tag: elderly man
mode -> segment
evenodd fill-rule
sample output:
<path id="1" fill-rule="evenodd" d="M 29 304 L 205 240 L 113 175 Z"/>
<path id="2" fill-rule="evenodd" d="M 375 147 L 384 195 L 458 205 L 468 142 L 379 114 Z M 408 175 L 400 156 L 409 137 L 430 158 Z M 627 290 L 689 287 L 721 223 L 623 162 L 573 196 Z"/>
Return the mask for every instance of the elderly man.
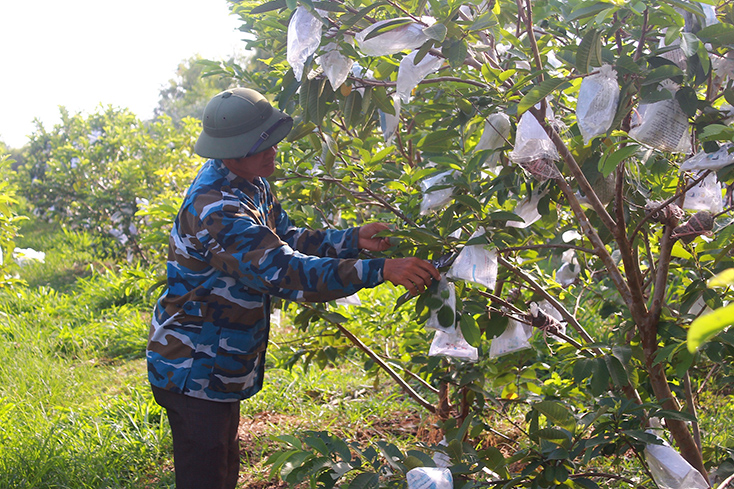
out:
<path id="1" fill-rule="evenodd" d="M 203 129 L 195 147 L 196 154 L 209 159 L 202 167 L 188 191 L 171 232 L 167 267 L 168 287 L 155 306 L 147 350 L 149 378 L 156 401 L 166 409 L 172 431 L 177 489 L 234 489 L 239 470 L 239 401 L 255 395 L 262 387 L 269 328 L 270 295 L 293 301 L 321 302 L 348 296 L 363 288 L 376 286 L 386 280 L 409 289 L 413 295 L 423 291 L 440 274 L 429 262 L 415 258 L 389 259 L 358 259 L 360 249 L 378 251 L 388 249 L 388 240 L 374 236 L 388 227 L 378 222 L 345 230 L 316 231 L 295 227 L 272 194 L 266 178 L 274 172 L 276 145 L 288 134 L 294 121 L 274 107 L 258 92 L 242 87 L 221 92 L 208 103 L 203 115 Z"/>

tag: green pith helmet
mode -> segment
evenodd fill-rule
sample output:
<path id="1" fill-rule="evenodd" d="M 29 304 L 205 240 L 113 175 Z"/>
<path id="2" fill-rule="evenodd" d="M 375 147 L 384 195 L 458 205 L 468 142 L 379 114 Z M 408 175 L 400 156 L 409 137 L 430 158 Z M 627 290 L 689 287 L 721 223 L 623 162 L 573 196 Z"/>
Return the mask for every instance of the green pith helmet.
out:
<path id="1" fill-rule="evenodd" d="M 195 152 L 202 157 L 218 159 L 243 157 L 258 153 L 280 142 L 291 130 L 293 121 L 288 115 L 272 107 L 265 97 L 253 90 L 245 88 L 232 88 L 217 94 L 206 106 L 202 119 L 203 129 L 195 145 Z"/>

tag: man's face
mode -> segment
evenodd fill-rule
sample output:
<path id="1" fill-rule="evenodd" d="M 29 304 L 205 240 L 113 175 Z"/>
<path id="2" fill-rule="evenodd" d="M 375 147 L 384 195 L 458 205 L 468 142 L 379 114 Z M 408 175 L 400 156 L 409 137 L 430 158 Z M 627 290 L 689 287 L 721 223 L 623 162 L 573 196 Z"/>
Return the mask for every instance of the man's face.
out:
<path id="1" fill-rule="evenodd" d="M 237 175 L 250 181 L 254 181 L 255 177 L 261 177 L 265 178 L 271 175 L 275 169 L 275 157 L 277 150 L 277 145 L 266 149 L 254 155 L 247 157 L 243 157 L 235 159 L 224 159 L 223 161 L 230 170 Z"/>

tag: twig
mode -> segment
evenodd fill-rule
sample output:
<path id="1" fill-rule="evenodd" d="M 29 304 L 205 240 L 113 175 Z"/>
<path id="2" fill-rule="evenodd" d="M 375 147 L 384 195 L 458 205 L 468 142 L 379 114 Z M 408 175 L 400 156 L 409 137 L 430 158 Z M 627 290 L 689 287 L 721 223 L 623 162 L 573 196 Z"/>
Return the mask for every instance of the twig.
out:
<path id="1" fill-rule="evenodd" d="M 711 173 L 711 170 L 706 170 L 703 174 L 686 185 L 686 187 L 681 190 L 645 215 L 643 219 L 638 223 L 628 239 L 630 243 L 633 243 L 636 236 L 642 227 L 651 217 L 653 215 L 669 205 L 682 196 L 689 190 L 702 181 L 707 176 Z"/>
<path id="2" fill-rule="evenodd" d="M 646 33 L 648 27 L 649 13 L 649 8 L 646 8 L 643 13 L 643 24 L 641 30 L 641 35 L 637 48 L 633 57 L 633 61 L 638 61 L 642 54 L 644 48 Z"/>
<path id="3" fill-rule="evenodd" d="M 498 252 L 505 253 L 514 251 L 555 248 L 568 249 L 573 249 L 589 254 L 596 255 L 596 251 L 591 249 L 579 246 L 567 244 L 541 244 L 537 245 L 530 245 L 501 248 L 497 249 Z"/>
<path id="4" fill-rule="evenodd" d="M 504 258 L 500 256 L 498 259 L 499 264 L 506 268 L 529 284 L 533 290 L 544 297 L 563 317 L 581 336 L 587 343 L 594 343 L 594 341 L 577 320 L 556 298 L 551 295 L 542 287 L 529 276 L 521 270 L 510 263 Z M 600 355 L 603 353 L 598 349 L 594 349 L 594 352 Z"/>
<path id="5" fill-rule="evenodd" d="M 687 370 L 684 376 L 684 386 L 689 412 L 696 420 L 692 421 L 693 436 L 699 451 L 702 451 L 700 428 L 697 420 L 697 416 L 695 404 L 695 398 L 692 391 L 690 376 L 688 370 Z"/>
<path id="6" fill-rule="evenodd" d="M 599 472 L 588 472 L 584 473 L 572 474 L 568 477 L 575 478 L 589 477 L 593 478 L 595 477 L 604 478 L 618 480 L 643 489 L 645 487 L 632 480 L 622 476 L 614 474 Z"/>

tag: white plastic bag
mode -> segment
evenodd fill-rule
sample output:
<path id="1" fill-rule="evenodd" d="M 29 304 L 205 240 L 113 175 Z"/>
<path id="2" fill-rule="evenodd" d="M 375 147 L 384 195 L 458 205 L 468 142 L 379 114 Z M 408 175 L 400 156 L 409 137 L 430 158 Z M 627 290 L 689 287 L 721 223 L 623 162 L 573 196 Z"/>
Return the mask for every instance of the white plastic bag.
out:
<path id="1" fill-rule="evenodd" d="M 385 143 L 389 145 L 392 141 L 397 133 L 399 125 L 399 118 L 401 107 L 400 97 L 395 92 L 392 96 L 395 114 L 390 114 L 386 113 L 381 110 L 378 110 L 379 114 L 381 127 Z"/>
<path id="2" fill-rule="evenodd" d="M 313 15 L 308 9 L 303 6 L 299 6 L 290 20 L 287 35 L 287 61 L 293 70 L 295 78 L 299 81 L 301 80 L 305 63 L 309 56 L 313 55 L 320 45 L 323 25 L 320 19 Z M 323 12 L 317 10 L 318 15 L 323 15 Z"/>
<path id="3" fill-rule="evenodd" d="M 597 74 L 585 77 L 581 83 L 576 110 L 577 122 L 585 144 L 596 136 L 606 133 L 613 122 L 619 100 L 620 90 L 617 80 L 617 73 L 609 64 L 603 64 Z"/>
<path id="4" fill-rule="evenodd" d="M 335 301 L 337 305 L 346 306 L 361 306 L 362 304 L 358 294 L 356 293 L 346 297 L 339 298 Z"/>
<path id="5" fill-rule="evenodd" d="M 509 117 L 503 113 L 496 113 L 487 117 L 482 134 L 479 141 L 473 151 L 488 150 L 494 151 L 485 162 L 485 168 L 491 171 L 494 169 L 499 161 L 500 154 L 497 150 L 506 145 L 510 134 L 511 126 Z"/>
<path id="6" fill-rule="evenodd" d="M 654 480 L 661 489 L 707 489 L 710 487 L 701 474 L 693 467 L 674 449 L 669 445 L 663 441 L 664 444 L 660 445 L 648 443 L 645 448 L 645 457 Z M 649 429 L 647 433 L 653 433 Z"/>
<path id="7" fill-rule="evenodd" d="M 528 341 L 530 336 L 526 328 L 518 321 L 514 319 L 510 319 L 507 327 L 501 335 L 493 339 L 490 346 L 489 357 L 494 358 L 532 347 Z"/>
<path id="8" fill-rule="evenodd" d="M 338 43 L 329 43 L 324 48 L 324 53 L 317 58 L 316 62 L 323 68 L 324 72 L 329 80 L 333 90 L 337 90 L 346 80 L 352 69 L 354 61 L 342 54 L 338 47 Z"/>
<path id="9" fill-rule="evenodd" d="M 734 152 L 730 153 L 734 147 L 734 143 L 725 143 L 718 150 L 712 153 L 708 153 L 701 151 L 682 163 L 680 167 L 681 171 L 696 170 L 717 170 L 734 163 Z"/>
<path id="10" fill-rule="evenodd" d="M 688 118 L 681 108 L 679 102 L 673 98 L 647 104 L 641 104 L 632 119 L 632 128 L 629 132 L 630 137 L 644 144 L 662 151 L 685 153 L 690 152 L 691 148 Z M 663 89 L 667 89 L 674 93 L 678 89 L 669 83 L 664 85 Z"/>
<path id="11" fill-rule="evenodd" d="M 716 173 L 713 172 L 708 175 L 700 182 L 686 192 L 683 204 L 683 209 L 699 211 L 707 211 L 713 214 L 717 214 L 723 210 L 723 201 L 720 183 L 717 178 Z"/>
<path id="12" fill-rule="evenodd" d="M 564 335 L 566 334 L 566 324 L 560 312 L 545 299 L 538 303 L 538 307 L 546 314 L 556 319 L 559 323 L 559 332 Z M 560 341 L 565 341 L 552 335 L 550 336 Z"/>
<path id="13" fill-rule="evenodd" d="M 355 38 L 362 53 L 369 56 L 376 56 L 391 55 L 405 50 L 418 48 L 430 38 L 423 31 L 425 26 L 414 22 L 409 18 L 397 18 L 384 20 L 378 22 L 356 34 Z M 365 38 L 372 32 L 388 24 L 400 20 L 409 20 L 411 22 L 401 26 L 394 28 L 368 39 Z M 430 26 L 435 23 L 435 19 L 428 17 L 420 19 Z"/>
<path id="14" fill-rule="evenodd" d="M 427 53 L 425 57 L 416 64 L 415 59 L 418 52 L 414 51 L 402 59 L 400 63 L 397 78 L 397 85 L 396 90 L 403 103 L 408 103 L 411 98 L 411 92 L 426 76 L 437 71 L 443 64 L 443 59 Z"/>
<path id="15" fill-rule="evenodd" d="M 478 359 L 478 349 L 470 345 L 464 338 L 460 328 L 457 326 L 450 332 L 436 331 L 429 350 L 429 356 L 447 356 L 475 363 Z"/>
<path id="16" fill-rule="evenodd" d="M 448 271 L 446 275 L 448 279 L 468 281 L 486 287 L 491 290 L 495 287 L 496 279 L 498 271 L 497 254 L 496 250 L 489 250 L 486 245 L 478 244 L 480 245 L 468 245 L 463 248 Z M 485 235 L 485 229 L 480 226 L 470 238 L 470 240 Z"/>
<path id="17" fill-rule="evenodd" d="M 425 329 L 431 329 L 450 334 L 454 333 L 455 327 L 456 296 L 455 289 L 455 285 L 442 276 L 438 284 L 436 293 L 432 295 L 431 299 L 437 300 L 437 307 L 431 308 L 429 317 L 424 325 Z"/>
<path id="18" fill-rule="evenodd" d="M 423 193 L 423 198 L 421 204 L 420 215 L 426 215 L 436 209 L 441 208 L 451 201 L 454 188 L 450 186 L 446 188 L 434 190 L 430 190 L 432 187 L 444 184 L 453 171 L 446 171 L 434 175 L 425 179 L 421 183 L 421 189 Z"/>
<path id="19" fill-rule="evenodd" d="M 533 191 L 530 196 L 524 198 L 518 202 L 513 212 L 514 213 L 523 219 L 523 221 L 508 221 L 506 226 L 523 229 L 527 228 L 542 217 L 538 211 L 538 204 L 540 200 L 547 192 L 547 190 L 539 193 L 535 191 Z"/>
<path id="20" fill-rule="evenodd" d="M 453 489 L 453 480 L 451 472 L 448 468 L 432 467 L 417 467 L 408 471 L 406 475 L 406 480 L 408 485 L 408 489 Z"/>
<path id="21" fill-rule="evenodd" d="M 543 128 L 532 113 L 526 112 L 521 116 L 516 133 L 514 150 L 509 153 L 509 157 L 513 162 L 518 164 L 540 181 L 544 181 L 550 178 L 560 178 L 561 174 L 554 162 L 560 157 L 554 144 Z"/>
<path id="22" fill-rule="evenodd" d="M 572 285 L 576 280 L 580 272 L 580 267 L 576 258 L 574 250 L 571 249 L 563 253 L 562 258 L 563 263 L 556 273 L 556 282 L 565 287 Z"/>

